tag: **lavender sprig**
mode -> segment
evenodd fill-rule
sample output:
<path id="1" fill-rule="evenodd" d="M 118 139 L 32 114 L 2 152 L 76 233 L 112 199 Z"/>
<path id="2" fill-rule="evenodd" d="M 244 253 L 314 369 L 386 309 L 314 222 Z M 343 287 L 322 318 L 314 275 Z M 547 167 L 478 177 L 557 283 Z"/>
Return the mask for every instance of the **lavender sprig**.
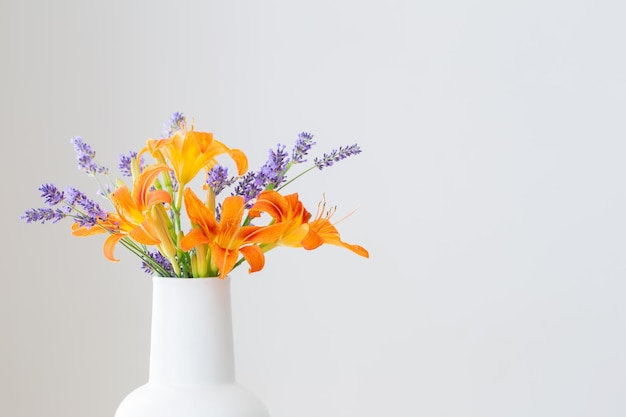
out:
<path id="1" fill-rule="evenodd" d="M 297 179 L 309 172 L 315 168 L 322 170 L 323 168 L 332 166 L 336 162 L 353 155 L 359 154 L 361 150 L 358 144 L 354 144 L 347 146 L 343 146 L 330 152 L 329 154 L 324 154 L 322 158 L 315 158 L 312 166 L 299 173 L 288 181 L 284 183 L 275 190 L 279 191 Z M 311 141 L 313 136 L 309 134 L 305 134 L 308 136 L 302 138 Z M 293 165 L 294 161 L 292 160 L 287 166 L 286 171 Z M 305 133 L 299 134 L 299 140 L 300 140 Z M 311 145 L 315 144 L 314 142 L 310 142 Z M 297 142 L 298 145 L 301 142 Z"/>
<path id="2" fill-rule="evenodd" d="M 280 185 L 285 179 L 286 168 L 287 168 L 289 161 L 289 157 L 284 145 L 278 144 L 275 151 L 270 148 L 268 161 L 264 165 L 259 171 L 257 177 L 262 179 L 264 187 L 262 188 L 270 187 L 270 189 Z"/>
<path id="3" fill-rule="evenodd" d="M 163 137 L 170 137 L 174 135 L 178 131 L 183 130 L 186 120 L 185 116 L 180 112 L 176 112 L 171 115 L 169 122 L 164 125 Z"/>
<path id="4" fill-rule="evenodd" d="M 57 188 L 57 187 L 52 184 L 43 184 L 38 190 L 42 192 L 41 197 L 44 198 L 45 203 L 50 206 L 54 206 L 60 203 L 65 198 L 64 193 Z"/>
<path id="5" fill-rule="evenodd" d="M 67 214 L 60 209 L 44 208 L 34 208 L 26 211 L 20 218 L 24 220 L 28 223 L 39 222 L 43 224 L 48 221 L 52 221 L 53 224 L 68 216 Z"/>
<path id="6" fill-rule="evenodd" d="M 63 203 L 64 208 L 34 208 L 26 211 L 21 218 L 28 223 L 37 222 L 44 223 L 48 221 L 55 223 L 64 218 L 69 216 L 82 226 L 86 226 L 90 227 L 95 225 L 99 219 L 107 219 L 107 213 L 102 210 L 98 204 L 86 197 L 85 194 L 74 188 L 69 188 L 64 191 L 60 191 L 54 184 L 44 184 L 38 189 L 42 192 L 41 196 L 49 207 L 53 207 Z"/>
<path id="7" fill-rule="evenodd" d="M 73 145 L 77 156 L 78 167 L 90 175 L 94 175 L 97 173 L 108 175 L 108 168 L 98 164 L 95 160 L 96 152 L 80 137 L 78 136 L 71 139 Z"/>
<path id="8" fill-rule="evenodd" d="M 332 166 L 334 162 L 337 162 L 346 158 L 353 155 L 359 154 L 361 150 L 358 144 L 354 144 L 349 146 L 341 147 L 338 149 L 333 150 L 330 154 L 324 154 L 322 158 L 315 158 L 314 163 L 317 168 L 321 170 L 326 167 Z"/>
<path id="9" fill-rule="evenodd" d="M 234 195 L 238 195 L 243 196 L 246 203 L 255 198 L 265 189 L 274 189 L 285 181 L 285 174 L 289 165 L 289 156 L 285 149 L 284 145 L 278 144 L 276 150 L 270 149 L 268 159 L 264 165 L 256 172 L 248 172 L 241 178 L 234 191 Z"/>
<path id="10" fill-rule="evenodd" d="M 220 165 L 216 165 L 209 170 L 206 181 L 207 185 L 211 187 L 213 191 L 216 196 L 222 192 L 225 188 L 231 185 L 236 181 L 236 177 L 228 177 L 228 168 Z"/>
<path id="11" fill-rule="evenodd" d="M 313 135 L 306 132 L 300 133 L 292 151 L 292 163 L 302 163 L 307 161 L 304 157 L 306 156 L 312 147 L 315 143 L 313 140 Z"/>
<path id="12" fill-rule="evenodd" d="M 147 255 L 150 260 L 144 260 L 141 266 L 144 271 L 149 274 L 154 274 L 156 269 L 159 269 L 158 273 L 162 276 L 174 276 L 174 272 L 173 267 L 170 261 L 158 251 L 154 251 L 152 252 L 148 252 Z"/>
<path id="13" fill-rule="evenodd" d="M 234 189 L 233 195 L 238 195 L 243 197 L 246 204 L 251 200 L 255 198 L 263 190 L 262 181 L 257 180 L 257 173 L 250 171 L 241 177 Z"/>
<path id="14" fill-rule="evenodd" d="M 97 203 L 90 199 L 82 192 L 72 187 L 69 187 L 65 190 L 66 198 L 64 202 L 73 210 L 80 214 L 75 217 L 75 221 L 79 223 L 82 226 L 86 226 L 90 227 L 95 225 L 99 219 L 106 219 L 108 215 Z"/>
<path id="15" fill-rule="evenodd" d="M 131 151 L 127 155 L 123 155 L 123 154 L 119 156 L 119 164 L 118 166 L 122 176 L 132 177 L 132 164 L 133 160 L 137 157 L 137 152 Z M 143 172 L 144 163 L 144 159 L 140 157 L 139 166 L 139 172 Z"/>

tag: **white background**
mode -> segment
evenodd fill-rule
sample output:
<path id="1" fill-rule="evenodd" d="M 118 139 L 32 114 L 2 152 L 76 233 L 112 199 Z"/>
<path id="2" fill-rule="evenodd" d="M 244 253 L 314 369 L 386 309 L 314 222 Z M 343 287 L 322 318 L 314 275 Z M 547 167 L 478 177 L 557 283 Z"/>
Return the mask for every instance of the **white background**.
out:
<path id="1" fill-rule="evenodd" d="M 343 239 L 370 249 L 369 261 L 334 246 L 312 252 L 284 249 L 269 253 L 267 267 L 255 276 L 236 270 L 233 296 L 238 380 L 264 400 L 273 417 L 400 416 L 549 417 L 626 416 L 625 213 L 626 8 L 621 1 L 297 1 L 176 1 L 0 1 L 0 117 L 2 132 L 2 284 L 0 292 L 0 416 L 111 417 L 122 398 L 147 378 L 151 283 L 135 259 L 118 248 L 119 264 L 108 263 L 101 254 L 102 238 L 74 239 L 67 223 L 43 226 L 18 220 L 24 209 L 41 205 L 37 188 L 43 182 L 76 186 L 91 194 L 97 186 L 76 169 L 70 137 L 81 135 L 97 150 L 99 160 L 114 170 L 118 155 L 142 147 L 146 139 L 158 136 L 171 113 L 178 110 L 195 119 L 197 130 L 212 131 L 222 142 L 246 150 L 252 168 L 263 164 L 269 148 L 280 142 L 290 146 L 300 130 L 315 133 L 317 154 L 358 141 L 364 152 L 326 171 L 312 173 L 293 187 L 313 212 L 323 193 L 342 215 L 359 209 L 339 226 Z"/>

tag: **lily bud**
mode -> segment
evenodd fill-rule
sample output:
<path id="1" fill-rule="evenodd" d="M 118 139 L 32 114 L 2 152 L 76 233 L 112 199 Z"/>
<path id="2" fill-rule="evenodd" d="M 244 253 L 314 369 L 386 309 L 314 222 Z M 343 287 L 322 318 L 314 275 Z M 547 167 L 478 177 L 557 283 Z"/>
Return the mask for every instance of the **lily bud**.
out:
<path id="1" fill-rule="evenodd" d="M 211 186 L 207 186 L 207 198 L 206 205 L 209 210 L 214 213 L 215 213 L 216 203 L 215 193 L 212 187 Z"/>
<path id="2" fill-rule="evenodd" d="M 208 245 L 204 244 L 196 246 L 196 256 L 197 254 L 196 264 L 198 275 L 201 277 L 206 277 L 208 273 L 208 268 L 209 266 L 207 261 Z"/>
<path id="3" fill-rule="evenodd" d="M 161 242 L 160 247 L 164 254 L 170 261 L 175 260 L 176 248 L 173 242 L 170 232 L 171 227 L 171 222 L 164 208 L 161 204 L 155 204 L 152 208 L 150 213 L 153 221 L 156 235 Z"/>
<path id="4" fill-rule="evenodd" d="M 137 157 L 133 158 L 130 165 L 131 171 L 132 176 L 133 180 L 139 176 L 140 172 L 140 158 L 138 155 Z"/>

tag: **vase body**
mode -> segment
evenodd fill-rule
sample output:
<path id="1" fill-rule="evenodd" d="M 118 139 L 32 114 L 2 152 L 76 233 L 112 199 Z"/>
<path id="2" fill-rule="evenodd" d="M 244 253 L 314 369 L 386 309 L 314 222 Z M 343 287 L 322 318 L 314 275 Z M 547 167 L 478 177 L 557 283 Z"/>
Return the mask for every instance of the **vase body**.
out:
<path id="1" fill-rule="evenodd" d="M 237 383 L 235 377 L 230 294 L 230 279 L 206 278 L 187 279 L 154 277 L 151 334 L 149 379 L 147 383 L 130 393 L 122 402 L 116 412 L 115 417 L 270 417 L 265 406 L 252 394 Z"/>

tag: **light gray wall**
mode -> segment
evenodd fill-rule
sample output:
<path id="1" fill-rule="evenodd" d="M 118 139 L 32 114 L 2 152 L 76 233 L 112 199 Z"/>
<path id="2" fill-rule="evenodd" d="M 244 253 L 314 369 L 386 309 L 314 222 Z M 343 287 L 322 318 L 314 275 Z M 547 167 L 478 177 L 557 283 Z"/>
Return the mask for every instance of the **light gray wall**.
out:
<path id="1" fill-rule="evenodd" d="M 102 238 L 71 238 L 68 224 L 28 225 L 18 220 L 24 209 L 40 205 L 37 188 L 43 181 L 95 191 L 96 185 L 76 170 L 70 137 L 81 135 L 97 150 L 99 160 L 114 167 L 118 154 L 141 147 L 147 138 L 160 135 L 163 122 L 176 110 L 195 118 L 196 127 L 248 152 L 252 167 L 262 164 L 269 148 L 280 142 L 290 145 L 300 130 L 314 132 L 320 153 L 341 144 L 360 143 L 364 153 L 325 172 L 311 174 L 293 187 L 313 209 L 323 193 L 343 214 L 359 209 L 339 227 L 345 240 L 368 247 L 372 257 L 367 261 L 332 246 L 312 253 L 284 250 L 269 254 L 266 270 L 250 277 L 241 269 L 234 274 L 234 307 L 238 378 L 264 400 L 274 417 L 417 416 L 528 417 L 625 416 L 626 239 L 625 137 L 626 83 L 624 3 L 617 1 L 341 1 L 125 2 L 4 0 L 0 5 L 0 125 L 2 129 L 2 288 L 0 292 L 0 416 L 110 417 L 125 394 L 146 380 L 151 282 L 132 257 L 118 248 L 122 263 L 110 264 L 101 255 Z"/>

